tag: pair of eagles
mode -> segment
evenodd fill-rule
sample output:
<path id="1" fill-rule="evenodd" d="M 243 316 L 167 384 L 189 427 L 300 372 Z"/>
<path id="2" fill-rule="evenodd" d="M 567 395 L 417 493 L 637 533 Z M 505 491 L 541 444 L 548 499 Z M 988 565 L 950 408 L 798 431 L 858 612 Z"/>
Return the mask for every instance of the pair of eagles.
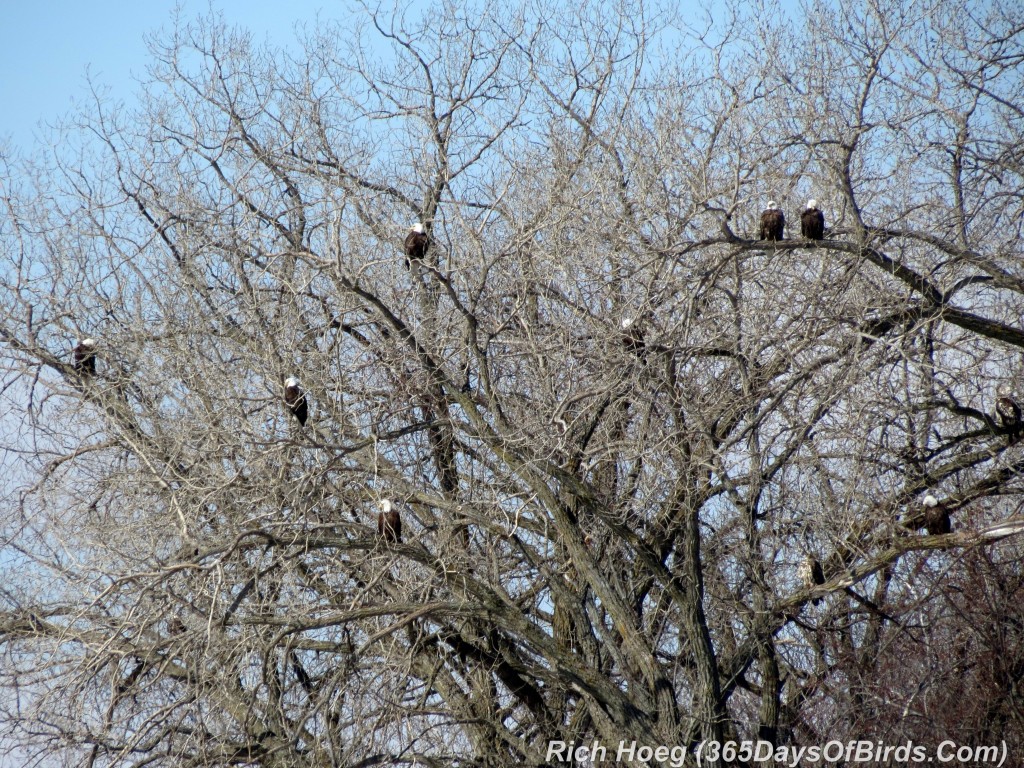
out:
<path id="1" fill-rule="evenodd" d="M 782 211 L 774 201 L 770 201 L 761 216 L 760 225 L 759 239 L 778 241 L 784 239 L 785 217 Z M 819 208 L 815 199 L 809 199 L 806 208 L 801 215 L 801 233 L 804 238 L 821 241 L 824 237 L 825 224 L 823 212 Z"/>

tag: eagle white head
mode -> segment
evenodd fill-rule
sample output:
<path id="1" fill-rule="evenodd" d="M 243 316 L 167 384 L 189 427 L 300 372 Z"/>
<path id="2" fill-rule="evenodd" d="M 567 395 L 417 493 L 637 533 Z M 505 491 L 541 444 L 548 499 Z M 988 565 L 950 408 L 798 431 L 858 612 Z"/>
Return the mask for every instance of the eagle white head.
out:
<path id="1" fill-rule="evenodd" d="M 1013 393 L 1013 389 L 1010 384 L 1006 382 L 1002 382 L 997 386 L 996 393 L 998 397 L 1011 397 Z"/>
<path id="2" fill-rule="evenodd" d="M 285 388 L 298 388 L 300 383 L 298 379 L 293 376 L 289 376 L 284 383 Z"/>
<path id="3" fill-rule="evenodd" d="M 775 201 L 769 201 L 767 204 L 767 210 L 774 210 L 778 207 L 777 206 Z"/>
<path id="4" fill-rule="evenodd" d="M 392 502 L 386 498 L 379 501 L 378 504 L 382 512 L 386 514 L 392 512 Z"/>
<path id="5" fill-rule="evenodd" d="M 809 199 L 806 204 L 807 209 L 817 209 L 818 205 L 816 200 L 814 199 Z"/>
<path id="6" fill-rule="evenodd" d="M 421 223 L 418 222 L 411 227 L 411 231 L 422 235 L 425 231 L 425 226 Z"/>
<path id="7" fill-rule="evenodd" d="M 96 344 L 95 340 L 91 338 L 87 338 L 80 342 L 81 346 L 87 349 L 95 348 Z"/>
<path id="8" fill-rule="evenodd" d="M 927 494 L 922 501 L 923 506 L 927 508 L 932 508 L 937 506 L 939 502 L 936 497 L 931 494 Z"/>

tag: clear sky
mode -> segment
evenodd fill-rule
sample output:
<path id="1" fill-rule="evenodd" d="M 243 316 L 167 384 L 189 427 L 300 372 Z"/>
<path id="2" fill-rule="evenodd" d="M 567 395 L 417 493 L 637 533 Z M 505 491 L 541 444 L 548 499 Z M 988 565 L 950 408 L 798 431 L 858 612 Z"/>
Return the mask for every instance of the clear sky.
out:
<path id="1" fill-rule="evenodd" d="M 341 0 L 0 0 L 0 147 L 9 139 L 12 145 L 28 152 L 41 123 L 51 122 L 71 110 L 73 100 L 87 100 L 86 71 L 100 85 L 109 87 L 112 98 L 129 100 L 137 87 L 134 78 L 143 77 L 149 57 L 143 35 L 171 26 L 174 7 L 180 6 L 185 18 L 194 18 L 213 10 L 223 12 L 226 22 L 251 29 L 256 39 L 284 45 L 293 41 L 296 22 L 314 22 L 318 11 L 328 19 L 344 14 Z"/>

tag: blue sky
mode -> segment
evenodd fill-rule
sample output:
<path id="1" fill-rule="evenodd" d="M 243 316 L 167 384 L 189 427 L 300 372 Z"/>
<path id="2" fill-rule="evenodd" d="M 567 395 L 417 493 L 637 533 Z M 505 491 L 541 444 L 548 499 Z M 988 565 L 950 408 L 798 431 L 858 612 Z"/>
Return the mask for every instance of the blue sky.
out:
<path id="1" fill-rule="evenodd" d="M 0 0 L 3 21 L 0 32 L 0 147 L 9 140 L 13 146 L 28 152 L 41 122 L 51 122 L 70 111 L 74 101 L 88 98 L 86 70 L 99 85 L 109 87 L 112 98 L 130 100 L 136 86 L 133 77 L 144 76 L 149 57 L 143 35 L 171 26 L 173 9 L 180 5 L 185 19 L 207 14 L 210 8 L 223 13 L 227 22 L 251 29 L 257 40 L 266 39 L 278 45 L 293 42 L 295 22 L 314 21 L 318 11 L 326 18 L 341 16 L 346 6 L 339 0 L 139 0 L 130 3 L 124 0 Z"/>

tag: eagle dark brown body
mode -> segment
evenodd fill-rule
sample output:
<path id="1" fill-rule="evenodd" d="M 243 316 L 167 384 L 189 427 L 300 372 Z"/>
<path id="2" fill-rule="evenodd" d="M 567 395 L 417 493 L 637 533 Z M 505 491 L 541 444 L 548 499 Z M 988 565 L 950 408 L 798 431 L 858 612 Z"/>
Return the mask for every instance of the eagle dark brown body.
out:
<path id="1" fill-rule="evenodd" d="M 801 215 L 801 233 L 803 237 L 813 240 L 822 240 L 824 237 L 825 221 L 823 212 L 817 208 L 817 202 L 813 199 L 808 201 L 807 207 Z"/>
<path id="2" fill-rule="evenodd" d="M 89 338 L 83 340 L 73 348 L 73 365 L 75 369 L 79 374 L 93 376 L 96 374 L 96 357 L 95 353 L 96 343 L 93 339 Z"/>
<path id="3" fill-rule="evenodd" d="M 304 392 L 301 387 L 297 378 L 293 377 L 289 377 L 285 382 L 284 389 L 284 402 L 289 409 L 297 419 L 301 426 L 305 426 L 308 416 L 308 403 Z"/>
<path id="4" fill-rule="evenodd" d="M 380 509 L 377 520 L 377 536 L 388 543 L 401 543 L 402 539 L 402 522 L 399 514 L 390 500 L 385 499 L 380 502 Z"/>
<path id="5" fill-rule="evenodd" d="M 778 208 L 774 202 L 769 202 L 768 207 L 762 214 L 760 222 L 760 240 L 767 240 L 778 241 L 784 239 L 785 217 L 782 211 Z"/>
<path id="6" fill-rule="evenodd" d="M 430 246 L 430 241 L 428 236 L 425 232 L 422 224 L 415 224 L 406 237 L 404 243 L 404 250 L 406 259 L 405 263 L 407 268 L 411 268 L 412 262 L 421 262 L 423 261 Z"/>

